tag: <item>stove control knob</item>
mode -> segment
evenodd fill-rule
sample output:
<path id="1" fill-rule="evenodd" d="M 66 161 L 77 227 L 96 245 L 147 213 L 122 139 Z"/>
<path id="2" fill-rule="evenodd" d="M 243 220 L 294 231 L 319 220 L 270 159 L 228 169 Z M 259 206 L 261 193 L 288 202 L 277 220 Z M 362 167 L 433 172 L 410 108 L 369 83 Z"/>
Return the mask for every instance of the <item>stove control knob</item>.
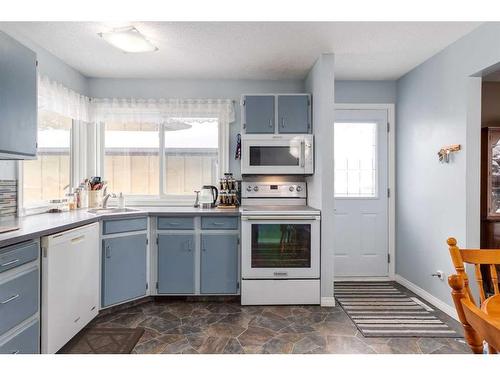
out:
<path id="1" fill-rule="evenodd" d="M 252 188 L 251 186 L 247 186 L 246 190 L 249 192 L 253 189 Z"/>
<path id="2" fill-rule="evenodd" d="M 297 192 L 301 192 L 303 189 L 301 186 L 297 186 L 296 190 Z"/>
<path id="3" fill-rule="evenodd" d="M 289 189 L 290 192 L 293 192 L 294 191 L 294 187 L 292 186 L 290 186 Z"/>
<path id="4" fill-rule="evenodd" d="M 260 187 L 256 186 L 252 189 L 256 192 L 260 189 L 258 188 Z"/>

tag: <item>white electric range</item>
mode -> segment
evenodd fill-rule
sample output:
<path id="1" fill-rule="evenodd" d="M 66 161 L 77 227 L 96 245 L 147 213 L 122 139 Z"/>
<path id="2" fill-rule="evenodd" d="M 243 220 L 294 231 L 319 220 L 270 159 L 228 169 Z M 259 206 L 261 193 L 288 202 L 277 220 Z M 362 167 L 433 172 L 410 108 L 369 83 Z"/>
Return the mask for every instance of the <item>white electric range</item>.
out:
<path id="1" fill-rule="evenodd" d="M 241 300 L 243 305 L 284 304 L 320 304 L 320 210 L 307 206 L 307 183 L 302 181 L 288 181 L 272 182 L 267 177 L 264 181 L 243 181 L 242 186 L 242 277 Z"/>

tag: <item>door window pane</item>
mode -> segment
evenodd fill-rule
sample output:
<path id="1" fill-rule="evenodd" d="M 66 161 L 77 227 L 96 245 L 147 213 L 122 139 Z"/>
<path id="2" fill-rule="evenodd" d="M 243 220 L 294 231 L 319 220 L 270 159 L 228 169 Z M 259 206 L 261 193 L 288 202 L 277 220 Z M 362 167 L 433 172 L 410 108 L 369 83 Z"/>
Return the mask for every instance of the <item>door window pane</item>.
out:
<path id="1" fill-rule="evenodd" d="M 158 124 L 142 123 L 105 123 L 104 171 L 109 191 L 116 193 L 122 192 L 128 195 L 159 195 L 159 128 Z"/>
<path id="2" fill-rule="evenodd" d="M 371 123 L 339 122 L 334 124 L 334 159 L 335 197 L 371 198 L 377 197 L 377 123 Z"/>
<path id="3" fill-rule="evenodd" d="M 36 160 L 27 160 L 23 162 L 23 205 L 26 207 L 32 206 L 38 203 L 44 203 L 51 199 L 63 198 L 65 193 L 64 188 L 70 185 L 71 161 L 70 153 L 71 137 L 72 119 L 47 111 L 40 111 L 38 121 L 38 147 Z"/>
<path id="4" fill-rule="evenodd" d="M 252 243 L 251 260 L 252 268 L 309 268 L 311 265 L 311 224 L 252 224 Z"/>
<path id="5" fill-rule="evenodd" d="M 184 118 L 171 119 L 164 125 L 165 131 L 165 162 L 164 185 L 168 195 L 193 195 L 195 190 L 199 190 L 204 185 L 214 185 L 218 177 L 218 150 L 219 146 L 218 123 L 216 119 Z"/>

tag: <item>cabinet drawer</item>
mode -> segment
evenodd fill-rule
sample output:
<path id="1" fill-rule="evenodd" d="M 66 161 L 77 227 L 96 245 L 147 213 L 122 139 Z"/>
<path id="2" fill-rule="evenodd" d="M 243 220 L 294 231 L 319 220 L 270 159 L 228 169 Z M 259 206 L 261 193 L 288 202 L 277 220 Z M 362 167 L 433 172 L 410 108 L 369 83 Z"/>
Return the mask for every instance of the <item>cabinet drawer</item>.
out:
<path id="1" fill-rule="evenodd" d="M 126 232 L 146 230 L 147 228 L 147 220 L 146 216 L 141 218 L 126 219 L 104 220 L 103 223 L 103 234 L 112 234 Z"/>
<path id="2" fill-rule="evenodd" d="M 170 229 L 174 230 L 176 229 L 181 230 L 185 230 L 194 229 L 194 217 L 158 217 L 158 229 Z"/>
<path id="3" fill-rule="evenodd" d="M 39 347 L 39 321 L 37 320 L 27 327 L 18 333 L 13 337 L 4 343 L 0 345 L 0 354 L 37 354 L 40 352 Z"/>
<path id="4" fill-rule="evenodd" d="M 0 250 L 0 273 L 21 265 L 32 261 L 38 258 L 39 247 L 39 243 L 34 241 L 30 241 L 30 242 L 19 244 L 14 245 Z"/>
<path id="5" fill-rule="evenodd" d="M 202 217 L 201 222 L 202 229 L 238 229 L 238 224 L 239 218 L 236 216 L 223 217 L 217 216 L 209 216 L 205 217 Z"/>
<path id="6" fill-rule="evenodd" d="M 34 314 L 38 311 L 38 296 L 39 290 L 38 286 L 39 276 L 38 268 L 25 274 L 19 276 L 0 285 L 0 335 L 4 333 Z"/>

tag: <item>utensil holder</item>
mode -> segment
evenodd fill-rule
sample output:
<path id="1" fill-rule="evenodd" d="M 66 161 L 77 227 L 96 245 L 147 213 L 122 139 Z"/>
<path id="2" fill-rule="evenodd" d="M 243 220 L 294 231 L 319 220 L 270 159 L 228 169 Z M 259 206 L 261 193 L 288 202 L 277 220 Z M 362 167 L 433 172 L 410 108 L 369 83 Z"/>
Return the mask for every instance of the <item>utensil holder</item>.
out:
<path id="1" fill-rule="evenodd" d="M 92 190 L 88 191 L 88 208 L 98 208 L 102 207 L 103 196 L 102 191 L 103 190 Z"/>

